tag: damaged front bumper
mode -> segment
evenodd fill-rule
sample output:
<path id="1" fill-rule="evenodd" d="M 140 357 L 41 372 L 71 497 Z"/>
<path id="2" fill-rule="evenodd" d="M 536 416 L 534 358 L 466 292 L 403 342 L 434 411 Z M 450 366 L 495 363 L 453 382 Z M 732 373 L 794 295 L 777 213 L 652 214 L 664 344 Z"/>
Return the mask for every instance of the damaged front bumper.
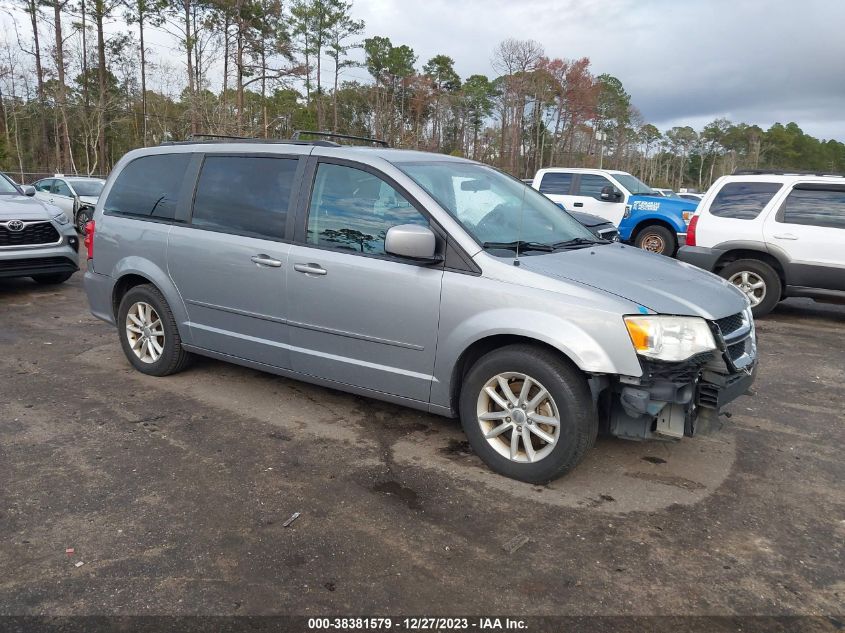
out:
<path id="1" fill-rule="evenodd" d="M 673 439 L 707 433 L 720 427 L 718 418 L 721 410 L 728 403 L 749 392 L 755 378 L 757 366 L 756 341 L 753 320 L 743 313 L 712 322 L 713 333 L 718 346 L 717 350 L 700 354 L 681 362 L 666 362 L 642 359 L 643 373 L 640 377 L 618 377 L 612 380 L 606 392 L 610 394 L 605 401 L 607 426 L 609 434 L 626 439 Z"/>

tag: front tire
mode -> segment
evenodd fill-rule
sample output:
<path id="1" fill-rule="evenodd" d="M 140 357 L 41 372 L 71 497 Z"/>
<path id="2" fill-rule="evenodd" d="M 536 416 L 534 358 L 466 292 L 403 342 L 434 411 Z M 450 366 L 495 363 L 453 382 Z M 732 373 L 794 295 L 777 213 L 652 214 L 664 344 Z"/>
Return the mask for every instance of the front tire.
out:
<path id="1" fill-rule="evenodd" d="M 637 234 L 635 241 L 635 246 L 646 251 L 671 257 L 674 256 L 677 249 L 677 237 L 667 228 L 661 225 L 653 224 L 642 228 Z"/>
<path id="2" fill-rule="evenodd" d="M 75 227 L 78 233 L 83 236 L 87 233 L 85 228 L 88 222 L 93 219 L 93 209 L 86 207 L 82 207 L 77 212 L 75 219 Z"/>
<path id="3" fill-rule="evenodd" d="M 596 438 L 598 426 L 596 410 L 585 378 L 560 355 L 548 350 L 528 345 L 512 345 L 490 352 L 477 361 L 465 376 L 459 403 L 462 426 L 473 449 L 492 470 L 508 477 L 535 484 L 544 484 L 572 470 L 581 460 Z"/>
<path id="4" fill-rule="evenodd" d="M 123 297 L 120 303 L 117 322 L 121 345 L 125 355 L 134 368 L 143 373 L 154 376 L 166 376 L 183 370 L 190 361 L 190 354 L 183 349 L 175 319 L 164 297 L 155 286 L 145 284 L 131 288 Z"/>
<path id="5" fill-rule="evenodd" d="M 728 264 L 719 271 L 719 275 L 726 279 L 744 292 L 751 302 L 753 316 L 757 318 L 767 315 L 777 304 L 780 300 L 782 291 L 782 282 L 777 272 L 769 265 L 762 261 L 754 259 L 741 259 Z"/>

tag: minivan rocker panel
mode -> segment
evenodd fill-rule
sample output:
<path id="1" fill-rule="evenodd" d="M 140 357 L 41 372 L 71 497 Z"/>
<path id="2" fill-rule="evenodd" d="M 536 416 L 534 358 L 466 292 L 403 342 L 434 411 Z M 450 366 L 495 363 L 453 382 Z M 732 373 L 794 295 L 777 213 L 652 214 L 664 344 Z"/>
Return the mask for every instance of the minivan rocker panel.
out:
<path id="1" fill-rule="evenodd" d="M 89 227 L 89 260 L 84 282 L 93 315 L 116 325 L 127 360 L 141 372 L 161 377 L 183 369 L 195 353 L 448 416 L 458 416 L 474 450 L 494 471 L 524 481 L 544 483 L 574 468 L 601 431 L 624 438 L 674 440 L 718 427 L 719 409 L 748 390 L 756 370 L 756 337 L 745 296 L 722 279 L 693 267 L 628 246 L 601 241 L 541 194 L 483 164 L 430 154 L 371 148 L 332 148 L 304 145 L 199 142 L 140 150 L 123 158 L 110 176 Z M 134 159 L 191 152 L 184 178 L 161 173 L 161 182 L 135 183 L 130 168 Z M 289 203 L 253 197 L 241 213 L 239 195 L 288 178 Z M 203 182 L 231 200 L 203 202 Z M 222 187 L 207 175 L 221 172 L 243 179 Z M 237 160 L 279 157 L 288 163 L 254 162 L 247 168 Z M 280 229 L 266 240 L 254 234 L 275 222 Z M 207 226 L 213 222 L 232 222 L 233 230 Z M 168 217 L 154 217 L 166 198 Z M 435 257 L 423 240 L 435 235 Z M 260 222 L 260 213 L 281 214 Z"/>

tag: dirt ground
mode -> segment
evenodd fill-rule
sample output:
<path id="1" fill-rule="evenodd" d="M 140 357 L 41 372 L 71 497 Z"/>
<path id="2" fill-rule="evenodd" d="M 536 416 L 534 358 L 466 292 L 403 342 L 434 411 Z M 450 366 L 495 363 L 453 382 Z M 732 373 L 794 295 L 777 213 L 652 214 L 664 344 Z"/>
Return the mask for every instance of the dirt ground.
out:
<path id="1" fill-rule="evenodd" d="M 719 434 L 668 444 L 601 440 L 576 472 L 543 488 L 493 475 L 468 449 L 457 422 L 213 361 L 201 360 L 179 376 L 151 379 L 131 369 L 119 347 L 115 330 L 89 315 L 79 273 L 61 287 L 40 287 L 28 280 L 0 280 L 0 615 L 159 614 L 519 614 L 523 615 L 814 614 L 840 627 L 845 603 L 845 389 L 845 307 L 790 300 L 757 325 L 762 363 L 754 397 L 742 397 L 729 407 L 732 416 Z"/>

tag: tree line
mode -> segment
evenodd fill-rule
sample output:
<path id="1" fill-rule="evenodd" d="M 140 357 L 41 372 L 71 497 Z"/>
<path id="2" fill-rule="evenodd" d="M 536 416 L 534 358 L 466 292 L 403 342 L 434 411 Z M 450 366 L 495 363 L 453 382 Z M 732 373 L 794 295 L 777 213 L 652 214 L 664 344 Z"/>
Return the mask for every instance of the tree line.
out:
<path id="1" fill-rule="evenodd" d="M 539 42 L 507 39 L 492 50 L 492 76 L 477 74 L 461 79 L 452 58 L 442 53 L 422 62 L 411 47 L 382 36 L 365 37 L 365 23 L 354 17 L 352 2 L 345 0 L 9 0 L 14 23 L 0 46 L 0 168 L 24 180 L 35 173 L 105 174 L 128 149 L 205 134 L 287 139 L 296 129 L 314 129 L 381 138 L 396 146 L 460 155 L 486 162 L 523 178 L 547 166 L 602 166 L 630 171 L 655 186 L 706 188 L 715 178 L 739 168 L 774 168 L 845 172 L 845 144 L 834 140 L 822 141 L 804 133 L 795 122 L 766 128 L 718 119 L 697 130 L 685 125 L 662 131 L 642 118 L 618 77 L 593 73 L 589 58 L 565 59 L 548 57 Z M 154 50 L 149 40 L 151 30 L 165 34 L 172 45 Z"/>

